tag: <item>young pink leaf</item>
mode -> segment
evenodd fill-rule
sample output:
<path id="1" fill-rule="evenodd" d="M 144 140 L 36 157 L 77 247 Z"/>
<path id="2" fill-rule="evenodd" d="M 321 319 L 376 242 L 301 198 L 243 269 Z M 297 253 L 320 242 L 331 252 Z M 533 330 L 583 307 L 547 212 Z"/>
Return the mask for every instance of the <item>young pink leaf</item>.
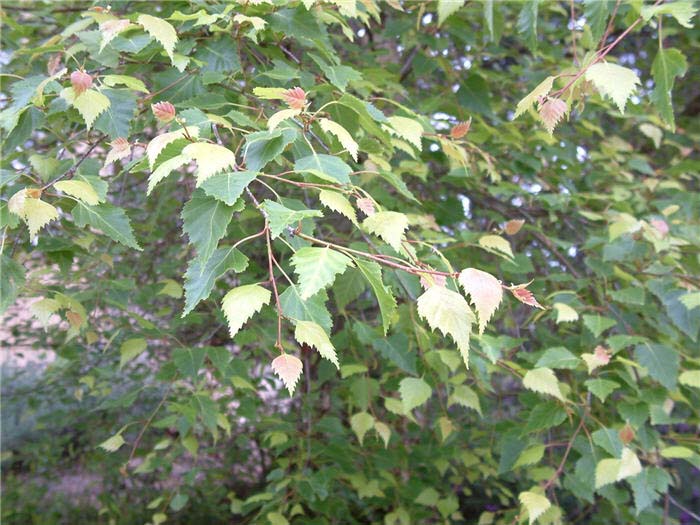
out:
<path id="1" fill-rule="evenodd" d="M 297 382 L 302 372 L 303 366 L 301 361 L 296 357 L 289 354 L 283 353 L 272 361 L 271 365 L 273 370 L 280 378 L 288 389 L 291 397 L 293 393 Z"/>
<path id="2" fill-rule="evenodd" d="M 374 215 L 376 211 L 374 203 L 371 199 L 367 198 L 360 198 L 355 201 L 357 206 L 367 217 Z"/>
<path id="3" fill-rule="evenodd" d="M 421 274 L 420 281 L 421 286 L 426 290 L 432 286 L 437 286 L 446 287 L 446 276 L 437 274 Z"/>
<path id="4" fill-rule="evenodd" d="M 176 110 L 172 103 L 166 101 L 162 101 L 151 105 L 154 116 L 161 122 L 167 123 L 171 121 L 175 118 L 176 114 Z"/>
<path id="5" fill-rule="evenodd" d="M 126 138 L 120 137 L 110 143 L 111 147 L 110 151 L 108 153 L 105 162 L 105 166 L 120 159 L 127 157 L 131 154 L 131 147 L 129 143 Z"/>
<path id="6" fill-rule="evenodd" d="M 303 110 L 307 104 L 306 95 L 305 91 L 299 87 L 294 87 L 284 92 L 282 96 L 284 100 L 290 108 L 294 109 Z"/>
<path id="7" fill-rule="evenodd" d="M 521 219 L 514 219 L 506 222 L 504 228 L 505 233 L 510 236 L 517 234 L 525 223 L 525 221 Z"/>
<path id="8" fill-rule="evenodd" d="M 92 86 L 93 80 L 91 76 L 83 71 L 77 70 L 71 73 L 70 77 L 71 83 L 75 93 L 76 97 L 81 94 Z"/>
<path id="9" fill-rule="evenodd" d="M 471 122 L 471 117 L 468 121 L 460 122 L 453 127 L 450 132 L 450 137 L 454 139 L 460 139 L 466 136 L 470 130 Z"/>
<path id="10" fill-rule="evenodd" d="M 550 134 L 553 134 L 553 130 L 567 111 L 567 105 L 565 101 L 555 98 L 546 99 L 548 100 L 539 106 L 539 115 L 545 127 Z"/>
<path id="11" fill-rule="evenodd" d="M 477 311 L 479 323 L 479 333 L 483 334 L 486 325 L 498 307 L 503 297 L 503 293 L 501 284 L 495 277 L 490 274 L 474 268 L 467 268 L 461 272 L 458 279 L 466 293 L 470 295 L 471 301 Z"/>
<path id="12" fill-rule="evenodd" d="M 650 223 L 659 233 L 662 238 L 666 236 L 669 232 L 669 227 L 666 221 L 662 219 L 651 219 Z"/>
<path id="13" fill-rule="evenodd" d="M 527 289 L 528 284 L 519 285 L 509 288 L 512 294 L 516 299 L 525 304 L 542 309 L 545 308 L 541 305 L 540 305 L 530 290 Z"/>

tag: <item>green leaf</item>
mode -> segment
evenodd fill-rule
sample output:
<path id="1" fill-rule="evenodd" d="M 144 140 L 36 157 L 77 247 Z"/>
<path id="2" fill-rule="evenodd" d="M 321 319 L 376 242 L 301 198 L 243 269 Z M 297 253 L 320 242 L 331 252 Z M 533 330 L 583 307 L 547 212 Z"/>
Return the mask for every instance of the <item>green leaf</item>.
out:
<path id="1" fill-rule="evenodd" d="M 386 334 L 391 325 L 397 306 L 396 301 L 390 289 L 383 284 L 381 266 L 377 263 L 356 259 L 355 262 L 359 270 L 370 285 L 377 299 L 381 314 L 384 334 Z"/>
<path id="2" fill-rule="evenodd" d="M 589 379 L 584 383 L 590 392 L 600 399 L 602 402 L 615 390 L 621 386 L 617 382 L 605 379 Z"/>
<path id="3" fill-rule="evenodd" d="M 577 357 L 564 347 L 554 347 L 546 350 L 542 356 L 538 360 L 535 366 L 538 367 L 544 367 L 556 369 L 575 369 L 581 362 L 579 358 Z"/>
<path id="4" fill-rule="evenodd" d="M 477 394 L 473 389 L 466 385 L 457 385 L 449 396 L 448 403 L 448 407 L 457 404 L 466 408 L 470 408 L 482 415 L 482 412 L 479 398 Z"/>
<path id="5" fill-rule="evenodd" d="M 679 356 L 677 351 L 667 346 L 660 344 L 652 344 L 645 343 L 636 346 L 634 353 L 636 361 L 647 369 L 651 377 L 660 383 L 666 388 L 671 391 L 675 390 L 677 384 L 679 369 Z"/>
<path id="6" fill-rule="evenodd" d="M 9 306 L 13 304 L 25 282 L 25 272 L 23 267 L 15 261 L 3 253 L 0 253 L 0 314 L 2 314 L 7 310 Z"/>
<path id="7" fill-rule="evenodd" d="M 295 161 L 294 171 L 299 172 L 308 172 L 330 182 L 344 184 L 352 183 L 349 176 L 353 169 L 340 159 L 334 156 L 322 154 L 313 154 Z"/>
<path id="8" fill-rule="evenodd" d="M 402 252 L 402 243 L 404 239 L 405 230 L 408 228 L 408 219 L 406 215 L 402 213 L 390 211 L 378 212 L 366 218 L 363 223 L 363 227 L 368 231 L 380 237 L 398 252 Z"/>
<path id="9" fill-rule="evenodd" d="M 212 255 L 221 239 L 226 233 L 227 228 L 233 216 L 233 208 L 214 198 L 208 196 L 201 190 L 196 190 L 192 196 L 191 200 L 186 203 L 181 214 L 183 221 L 183 230 L 189 237 L 190 241 L 194 246 L 199 258 L 206 260 Z"/>
<path id="10" fill-rule="evenodd" d="M 679 50 L 672 48 L 668 49 L 660 48 L 652 64 L 652 74 L 654 81 L 654 88 L 651 94 L 651 99 L 665 122 L 669 124 L 671 130 L 675 132 L 675 121 L 672 100 L 672 93 L 676 78 L 684 76 L 686 74 L 688 66 L 686 58 Z"/>
<path id="11" fill-rule="evenodd" d="M 322 213 L 317 210 L 311 210 L 307 209 L 301 210 L 292 210 L 281 204 L 274 201 L 266 200 L 262 203 L 262 208 L 265 210 L 269 217 L 270 232 L 273 239 L 277 237 L 285 230 L 285 228 L 306 218 L 317 217 L 323 217 Z"/>
<path id="12" fill-rule="evenodd" d="M 217 174 L 207 179 L 201 186 L 203 190 L 208 196 L 213 197 L 223 202 L 229 206 L 233 206 L 248 186 L 256 177 L 257 173 L 249 171 L 235 171 Z"/>
<path id="13" fill-rule="evenodd" d="M 147 346 L 146 340 L 142 338 L 132 338 L 123 343 L 120 348 L 120 362 L 119 367 L 120 369 L 129 362 L 146 350 Z"/>
<path id="14" fill-rule="evenodd" d="M 246 136 L 246 141 L 243 155 L 247 170 L 255 172 L 260 172 L 271 161 L 281 154 L 287 146 L 295 140 L 297 136 L 297 132 L 292 129 L 275 129 L 277 130 L 251 133 Z"/>
<path id="15" fill-rule="evenodd" d="M 469 341 L 472 323 L 476 320 L 465 299 L 459 294 L 441 286 L 432 286 L 417 299 L 417 306 L 418 314 L 425 319 L 433 330 L 437 329 L 445 335 L 449 335 L 455 340 L 466 367 L 469 368 Z"/>
<path id="16" fill-rule="evenodd" d="M 526 0 L 520 5 L 522 5 L 517 22 L 518 33 L 524 37 L 530 50 L 536 50 L 538 46 L 537 43 L 537 29 L 538 7 L 541 0 Z"/>
<path id="17" fill-rule="evenodd" d="M 110 104 L 100 115 L 95 122 L 95 129 L 104 132 L 112 139 L 123 137 L 126 138 L 130 135 L 131 124 L 135 111 L 137 107 L 136 98 L 131 91 L 122 89 L 110 89 L 106 88 L 101 91 L 109 100 Z"/>
<path id="18" fill-rule="evenodd" d="M 292 256 L 291 261 L 299 278 L 299 291 L 302 299 L 307 299 L 315 294 L 320 290 L 329 286 L 334 282 L 336 276 L 343 273 L 352 260 L 345 255 L 329 248 L 304 247 L 300 249 Z"/>
<path id="19" fill-rule="evenodd" d="M 550 395 L 564 402 L 564 398 L 561 392 L 557 378 L 553 370 L 545 367 L 540 367 L 528 371 L 523 378 L 523 386 L 528 389 L 536 392 Z"/>
<path id="20" fill-rule="evenodd" d="M 179 372 L 185 377 L 193 380 L 197 378 L 199 371 L 202 367 L 206 356 L 206 348 L 195 348 L 187 347 L 185 348 L 176 348 L 173 352 L 173 361 Z"/>
<path id="21" fill-rule="evenodd" d="M 666 2 L 656 5 L 643 5 L 641 8 L 641 15 L 645 21 L 649 21 L 656 16 L 666 14 L 673 16 L 682 27 L 689 28 L 694 28 L 691 20 L 697 12 L 697 8 L 694 6 L 694 2 L 690 0 L 677 0 L 670 2 Z"/>
<path id="22" fill-rule="evenodd" d="M 280 302 L 283 313 L 288 318 L 299 321 L 311 321 L 319 325 L 329 334 L 332 326 L 332 318 L 324 303 L 328 300 L 326 292 L 322 291 L 310 298 L 305 300 L 300 297 L 297 286 L 289 286 L 280 296 Z"/>
<path id="23" fill-rule="evenodd" d="M 295 339 L 301 344 L 306 344 L 315 348 L 321 356 L 329 360 L 339 369 L 339 364 L 335 348 L 323 328 L 314 322 L 304 321 L 298 321 L 295 330 Z"/>
<path id="24" fill-rule="evenodd" d="M 609 318 L 598 315 L 583 315 L 583 320 L 584 324 L 597 339 L 605 330 L 606 330 L 616 325 L 618 323 L 613 319 Z"/>
<path id="25" fill-rule="evenodd" d="M 465 5 L 465 0 L 438 0 L 437 5 L 438 22 L 438 26 L 441 26 L 449 16 L 453 14 Z"/>
<path id="26" fill-rule="evenodd" d="M 239 273 L 245 270 L 248 265 L 248 258 L 234 247 L 223 247 L 214 251 L 210 258 L 205 261 L 198 257 L 191 260 L 185 275 L 185 306 L 182 316 L 186 316 L 202 300 L 208 298 L 216 280 L 229 270 Z"/>
<path id="27" fill-rule="evenodd" d="M 168 22 L 160 18 L 145 14 L 140 14 L 136 22 L 142 26 L 150 35 L 162 45 L 167 54 L 170 58 L 173 64 L 175 63 L 174 50 L 178 40 L 177 34 L 173 26 Z"/>
<path id="28" fill-rule="evenodd" d="M 250 319 L 253 315 L 261 310 L 263 306 L 269 303 L 271 296 L 270 291 L 258 285 L 244 285 L 232 289 L 225 295 L 222 301 L 222 309 L 227 320 L 231 338 L 234 338 L 245 322 Z"/>
<path id="29" fill-rule="evenodd" d="M 375 423 L 375 418 L 367 412 L 360 412 L 353 415 L 350 420 L 350 424 L 353 431 L 356 435 L 361 446 L 363 442 L 366 433 L 374 427 Z"/>
<path id="30" fill-rule="evenodd" d="M 590 81 L 602 95 L 610 97 L 617 106 L 622 114 L 624 112 L 626 102 L 640 84 L 640 80 L 636 73 L 632 70 L 615 64 L 604 62 L 599 62 L 589 67 L 585 74 L 586 80 Z"/>
<path id="31" fill-rule="evenodd" d="M 421 378 L 409 378 L 411 377 L 402 379 L 399 386 L 399 390 L 403 406 L 405 412 L 410 412 L 414 409 L 424 404 L 432 396 L 432 388 Z"/>
<path id="32" fill-rule="evenodd" d="M 550 75 L 534 88 L 531 92 L 518 102 L 514 116 L 515 119 L 528 110 L 542 97 L 546 96 L 551 91 L 555 77 Z"/>
<path id="33" fill-rule="evenodd" d="M 597 41 L 601 38 L 606 27 L 609 15 L 609 10 L 610 0 L 584 0 L 584 17 L 591 30 L 593 40 Z"/>
<path id="34" fill-rule="evenodd" d="M 96 206 L 88 206 L 79 201 L 72 211 L 75 223 L 79 227 L 84 227 L 88 225 L 103 232 L 113 240 L 131 248 L 141 251 L 142 249 L 137 242 L 134 236 L 129 219 L 124 210 L 120 208 L 107 203 L 100 204 Z"/>
<path id="35" fill-rule="evenodd" d="M 565 421 L 567 417 L 566 411 L 557 403 L 549 401 L 545 401 L 537 404 L 530 413 L 524 431 L 526 433 L 535 432 L 552 428 L 559 425 Z"/>

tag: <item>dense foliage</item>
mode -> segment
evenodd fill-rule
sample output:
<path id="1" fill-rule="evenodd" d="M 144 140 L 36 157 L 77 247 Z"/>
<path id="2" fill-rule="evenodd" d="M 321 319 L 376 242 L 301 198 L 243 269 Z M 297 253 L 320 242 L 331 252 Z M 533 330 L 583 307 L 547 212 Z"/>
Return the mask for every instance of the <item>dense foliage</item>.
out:
<path id="1" fill-rule="evenodd" d="M 558 2 L 315 0 L 194 0 L 161 2 L 5 2 L 2 8 L 2 169 L 0 173 L 0 308 L 3 313 L 3 523 L 305 523 L 478 523 L 689 523 L 699 519 L 700 495 L 692 488 L 700 467 L 700 162 L 698 158 L 700 74 L 690 67 L 700 47 L 693 2 L 577 0 Z M 11 359 L 44 352 L 46 361 Z"/>

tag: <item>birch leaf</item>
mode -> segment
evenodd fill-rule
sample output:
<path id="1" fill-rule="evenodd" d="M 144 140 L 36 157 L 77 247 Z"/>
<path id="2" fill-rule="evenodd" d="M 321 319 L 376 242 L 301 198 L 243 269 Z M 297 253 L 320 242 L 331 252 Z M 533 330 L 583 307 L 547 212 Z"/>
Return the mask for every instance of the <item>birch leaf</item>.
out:
<path id="1" fill-rule="evenodd" d="M 222 309 L 227 320 L 231 338 L 234 338 L 243 325 L 256 313 L 260 311 L 263 306 L 269 303 L 271 296 L 271 292 L 259 285 L 244 285 L 232 289 L 225 295 L 222 301 Z"/>
<path id="2" fill-rule="evenodd" d="M 471 326 L 475 319 L 474 315 L 465 299 L 458 293 L 441 286 L 432 286 L 417 299 L 417 307 L 420 317 L 426 320 L 433 330 L 437 329 L 445 335 L 450 335 L 456 343 L 461 354 L 466 367 L 469 368 L 468 358 L 469 354 L 469 343 Z"/>
<path id="3" fill-rule="evenodd" d="M 321 326 L 311 321 L 298 321 L 295 330 L 295 339 L 301 344 L 306 344 L 315 348 L 321 356 L 329 360 L 339 369 L 339 365 L 336 351 L 328 336 Z"/>
<path id="4" fill-rule="evenodd" d="M 289 354 L 283 353 L 272 361 L 271 365 L 274 372 L 278 375 L 285 385 L 291 395 L 293 395 L 294 389 L 303 369 L 303 364 L 298 358 Z"/>
<path id="5" fill-rule="evenodd" d="M 334 135 L 345 149 L 349 152 L 355 162 L 358 161 L 359 146 L 347 130 L 339 124 L 331 120 L 324 118 L 319 118 L 319 126 L 327 133 Z"/>
<path id="6" fill-rule="evenodd" d="M 467 268 L 461 272 L 458 279 L 467 294 L 471 296 L 471 301 L 475 308 L 479 319 L 479 333 L 483 334 L 486 325 L 502 301 L 503 293 L 501 284 L 495 277 L 490 274 L 474 268 Z"/>

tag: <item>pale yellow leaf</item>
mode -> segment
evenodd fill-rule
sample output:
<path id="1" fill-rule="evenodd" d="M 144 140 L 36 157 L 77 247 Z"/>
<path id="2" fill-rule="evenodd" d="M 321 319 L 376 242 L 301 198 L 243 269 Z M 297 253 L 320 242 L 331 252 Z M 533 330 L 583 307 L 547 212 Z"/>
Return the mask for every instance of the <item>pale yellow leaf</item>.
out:
<path id="1" fill-rule="evenodd" d="M 521 492 L 518 497 L 524 508 L 527 512 L 530 525 L 532 525 L 551 505 L 550 501 L 543 495 L 530 491 Z"/>
<path id="2" fill-rule="evenodd" d="M 406 215 L 402 213 L 390 211 L 382 211 L 374 214 L 366 218 L 363 223 L 364 228 L 368 231 L 380 237 L 398 252 L 401 251 L 405 231 L 408 227 L 408 219 Z"/>
<path id="3" fill-rule="evenodd" d="M 157 184 L 159 182 L 165 178 L 174 170 L 190 162 L 191 160 L 188 156 L 181 154 L 162 162 L 149 176 L 148 182 L 147 195 L 149 195 Z"/>
<path id="4" fill-rule="evenodd" d="M 320 191 L 319 195 L 319 199 L 323 205 L 330 209 L 339 213 L 348 218 L 352 222 L 357 225 L 357 218 L 355 210 L 349 200 L 341 193 L 325 189 Z"/>
<path id="5" fill-rule="evenodd" d="M 485 235 L 478 239 L 479 245 L 487 249 L 494 251 L 499 254 L 504 254 L 511 258 L 514 257 L 510 244 L 505 238 L 497 235 Z"/>
<path id="6" fill-rule="evenodd" d="M 254 16 L 252 17 L 241 14 L 237 14 L 233 17 L 233 21 L 240 24 L 247 22 L 251 24 L 255 30 L 263 30 L 267 22 L 263 19 L 259 17 Z"/>
<path id="7" fill-rule="evenodd" d="M 469 342 L 472 323 L 476 320 L 466 300 L 458 293 L 441 286 L 432 286 L 418 298 L 417 303 L 418 314 L 425 319 L 433 330 L 437 329 L 445 335 L 450 335 L 456 343 L 466 367 L 469 368 L 468 360 L 469 354 Z"/>
<path id="8" fill-rule="evenodd" d="M 189 135 L 192 138 L 198 138 L 199 134 L 199 127 L 195 126 L 191 126 L 184 129 L 179 129 L 175 131 L 161 134 L 152 139 L 147 146 L 146 152 L 149 162 L 150 169 L 153 170 L 154 165 L 159 155 L 167 145 L 177 140 L 185 137 Z"/>
<path id="9" fill-rule="evenodd" d="M 150 15 L 140 14 L 137 19 L 137 23 L 141 25 L 150 35 L 161 44 L 173 63 L 174 63 L 174 48 L 178 41 L 178 37 L 175 28 L 167 21 Z"/>
<path id="10" fill-rule="evenodd" d="M 553 307 L 557 314 L 556 319 L 557 324 L 564 322 L 572 322 L 578 320 L 579 316 L 575 309 L 565 303 L 558 302 L 553 304 Z"/>
<path id="11" fill-rule="evenodd" d="M 353 415 L 350 420 L 350 424 L 352 429 L 355 433 L 361 446 L 367 432 L 374 427 L 375 421 L 373 416 L 366 412 L 360 412 Z"/>
<path id="12" fill-rule="evenodd" d="M 100 201 L 99 197 L 93 187 L 88 183 L 84 181 L 72 180 L 60 181 L 55 183 L 54 187 L 60 191 L 78 199 L 89 205 L 97 205 Z"/>
<path id="13" fill-rule="evenodd" d="M 106 157 L 105 162 L 105 166 L 124 158 L 128 157 L 131 153 L 131 147 L 128 141 L 124 138 L 116 138 L 111 144 L 111 148 Z"/>
<path id="14" fill-rule="evenodd" d="M 271 296 L 271 292 L 259 285 L 244 285 L 232 289 L 225 295 L 222 301 L 222 309 L 227 320 L 231 337 L 233 339 L 245 322 L 249 319 L 256 313 L 260 311 L 263 306 L 269 303 Z"/>
<path id="15" fill-rule="evenodd" d="M 553 86 L 553 83 L 556 77 L 550 76 L 545 79 L 518 103 L 515 111 L 514 118 L 516 118 L 529 109 L 542 97 L 546 96 L 551 90 Z"/>
<path id="16" fill-rule="evenodd" d="M 617 106 L 622 114 L 624 112 L 626 102 L 640 84 L 640 80 L 636 73 L 631 69 L 614 64 L 605 62 L 598 62 L 588 68 L 585 74 L 586 80 L 590 81 L 602 95 L 610 97 Z"/>
<path id="17" fill-rule="evenodd" d="M 479 325 L 479 333 L 483 334 L 486 325 L 502 301 L 503 293 L 501 284 L 495 277 L 490 274 L 474 268 L 467 268 L 461 272 L 458 279 L 465 291 L 469 295 L 478 315 Z"/>
<path id="18" fill-rule="evenodd" d="M 321 326 L 313 322 L 307 321 L 298 321 L 294 333 L 296 341 L 302 344 L 306 344 L 315 348 L 321 356 L 329 360 L 339 369 L 339 364 L 335 349 L 328 336 Z"/>
<path id="19" fill-rule="evenodd" d="M 272 370 L 278 375 L 285 385 L 291 396 L 293 394 L 296 384 L 302 372 L 303 366 L 302 362 L 296 357 L 289 354 L 284 353 L 272 360 Z"/>
<path id="20" fill-rule="evenodd" d="M 269 117 L 268 122 L 268 129 L 271 131 L 277 128 L 282 121 L 298 116 L 301 110 L 297 109 L 285 109 L 275 113 Z"/>
<path id="21" fill-rule="evenodd" d="M 555 98 L 551 98 L 539 106 L 538 113 L 546 129 L 550 135 L 552 135 L 555 127 L 566 113 L 568 108 L 567 103 L 563 100 Z"/>
<path id="22" fill-rule="evenodd" d="M 347 130 L 339 124 L 331 120 L 324 118 L 319 118 L 319 126 L 327 133 L 334 135 L 345 149 L 349 152 L 353 159 L 357 162 L 358 158 L 359 146 Z"/>
<path id="23" fill-rule="evenodd" d="M 419 121 L 405 117 L 396 116 L 392 116 L 388 118 L 390 126 L 384 125 L 383 127 L 388 131 L 404 139 L 413 145 L 419 150 L 421 150 L 422 146 L 421 140 L 423 132 L 423 128 Z"/>
<path id="24" fill-rule="evenodd" d="M 59 218 L 58 211 L 54 206 L 39 199 L 31 198 L 26 198 L 23 209 L 23 217 L 27 224 L 31 238 L 34 239 L 40 229 L 50 222 Z"/>
<path id="25" fill-rule="evenodd" d="M 542 367 L 540 368 L 536 368 L 528 371 L 523 378 L 523 384 L 526 388 L 535 392 L 551 395 L 564 402 L 564 398 L 561 392 L 557 378 L 553 370 L 549 368 Z"/>
<path id="26" fill-rule="evenodd" d="M 197 181 L 197 186 L 199 186 L 208 178 L 226 169 L 231 169 L 235 166 L 236 162 L 235 154 L 230 150 L 220 145 L 202 142 L 188 144 L 183 150 L 182 154 L 187 156 L 197 162 L 198 168 L 196 173 Z"/>
<path id="27" fill-rule="evenodd" d="M 87 128 L 90 129 L 98 116 L 110 107 L 110 100 L 103 94 L 93 89 L 89 89 L 76 96 L 73 87 L 62 89 L 60 96 L 77 109 L 84 120 Z"/>

